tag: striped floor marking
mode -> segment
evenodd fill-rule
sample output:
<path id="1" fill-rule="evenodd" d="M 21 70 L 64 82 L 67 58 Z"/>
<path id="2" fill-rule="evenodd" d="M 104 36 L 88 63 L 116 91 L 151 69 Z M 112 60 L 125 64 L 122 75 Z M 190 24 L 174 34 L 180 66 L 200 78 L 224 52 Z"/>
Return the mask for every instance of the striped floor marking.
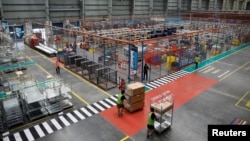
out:
<path id="1" fill-rule="evenodd" d="M 150 83 L 150 84 L 156 86 L 157 87 L 162 86 L 156 83 L 155 82 L 155 81 L 151 82 Z"/>
<path id="2" fill-rule="evenodd" d="M 148 83 L 145 85 L 151 89 L 154 88 L 152 89 L 157 88 L 156 86 L 152 85 L 149 83 Z"/>
<path id="3" fill-rule="evenodd" d="M 48 120 L 33 126 L 17 132 L 11 134 L 8 132 L 3 133 L 3 141 L 33 141 L 37 139 L 53 133 L 64 128 L 83 120 L 109 108 L 116 105 L 116 103 L 117 95 L 115 95 L 110 97 L 82 108 L 74 110 L 70 112 L 61 114 L 57 117 Z"/>
<path id="4" fill-rule="evenodd" d="M 168 83 L 168 82 L 161 79 L 158 79 L 158 81 L 164 84 Z"/>
<path id="5" fill-rule="evenodd" d="M 219 78 L 230 72 L 231 71 L 226 70 L 228 71 L 223 72 L 220 74 L 217 73 L 221 72 L 221 70 L 219 69 L 215 69 L 217 68 L 210 66 L 208 66 L 206 67 L 201 70 L 198 71 L 202 73 L 206 74 L 204 73 L 209 73 L 209 72 L 213 74 L 217 74 L 219 75 L 216 77 L 220 77 Z"/>
<path id="6" fill-rule="evenodd" d="M 176 72 L 161 78 L 159 78 L 151 82 L 147 83 L 146 82 L 146 86 L 150 88 L 150 89 L 154 89 L 161 86 L 173 81 L 188 74 L 189 72 L 182 70 Z"/>
<path id="7" fill-rule="evenodd" d="M 205 67 L 198 71 L 200 72 L 204 71 L 210 68 L 211 67 L 213 66 L 208 65 L 210 66 Z"/>
<path id="8" fill-rule="evenodd" d="M 7 133 L 3 133 L 3 141 L 32 141 L 50 134 L 76 123 L 94 115 L 111 107 L 116 105 L 116 103 L 117 95 L 115 95 L 100 101 L 73 111 L 59 115 L 59 116 L 48 120 L 33 126 L 12 134 Z M 146 86 L 150 88 L 156 88 L 161 86 L 172 81 L 188 74 L 188 72 L 184 71 L 179 71 L 165 77 L 160 78 L 154 81 L 147 83 Z"/>

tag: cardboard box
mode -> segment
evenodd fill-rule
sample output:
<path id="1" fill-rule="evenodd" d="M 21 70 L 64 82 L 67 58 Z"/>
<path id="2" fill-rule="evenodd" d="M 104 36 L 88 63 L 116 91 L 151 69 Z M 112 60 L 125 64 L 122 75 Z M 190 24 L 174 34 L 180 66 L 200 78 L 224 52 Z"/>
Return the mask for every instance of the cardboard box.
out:
<path id="1" fill-rule="evenodd" d="M 131 112 L 137 111 L 138 110 L 142 110 L 144 106 L 144 101 L 140 101 L 142 102 L 138 102 L 133 104 L 128 104 L 130 103 L 126 104 L 126 109 Z"/>
<path id="2" fill-rule="evenodd" d="M 143 83 L 139 82 L 135 82 L 135 83 L 128 84 L 126 89 L 126 93 L 131 96 L 132 96 L 144 93 L 145 91 L 145 85 Z"/>
<path id="3" fill-rule="evenodd" d="M 150 105 L 155 109 L 155 112 L 160 113 L 164 113 L 171 109 L 173 105 L 174 104 L 169 102 L 166 102 L 162 103 L 154 103 Z"/>
<path id="4" fill-rule="evenodd" d="M 128 103 L 130 104 L 134 104 L 135 103 L 144 101 L 145 95 L 145 93 L 141 93 L 143 94 L 132 96 L 130 96 L 126 94 L 125 96 L 127 100 Z"/>

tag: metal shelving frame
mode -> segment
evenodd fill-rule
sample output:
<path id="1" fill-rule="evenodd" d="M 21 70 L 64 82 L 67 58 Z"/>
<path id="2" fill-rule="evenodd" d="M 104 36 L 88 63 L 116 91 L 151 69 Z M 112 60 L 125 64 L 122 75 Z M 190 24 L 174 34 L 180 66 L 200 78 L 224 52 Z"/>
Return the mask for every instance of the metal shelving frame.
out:
<path id="1" fill-rule="evenodd" d="M 3 101 L 4 116 L 4 120 L 6 121 L 8 127 L 12 127 L 19 124 L 24 123 L 23 116 L 20 106 L 20 104 L 18 98 L 14 97 L 15 98 L 11 98 Z"/>
<path id="2" fill-rule="evenodd" d="M 26 81 L 26 87 L 23 88 L 21 93 L 21 97 L 23 102 L 23 110 L 31 121 L 48 115 L 48 113 L 46 109 L 45 108 L 46 96 L 42 87 L 39 87 L 38 82 L 30 80 L 32 81 Z"/>
<path id="3" fill-rule="evenodd" d="M 150 106 L 154 108 L 156 113 L 157 119 L 154 124 L 155 128 L 155 130 L 159 133 L 161 133 L 167 129 L 171 127 L 173 118 L 173 113 L 174 101 L 173 94 L 169 91 L 168 91 L 163 92 L 163 93 L 152 98 L 151 97 L 150 104 L 151 104 Z"/>
<path id="4" fill-rule="evenodd" d="M 70 99 L 72 98 L 70 94 L 71 94 L 71 88 L 66 85 L 63 81 L 58 79 L 52 79 L 54 78 L 50 79 L 49 79 L 39 84 L 42 85 L 43 85 L 45 94 L 46 96 L 46 108 L 49 114 L 53 114 L 61 111 L 65 109 L 73 106 L 73 105 Z"/>

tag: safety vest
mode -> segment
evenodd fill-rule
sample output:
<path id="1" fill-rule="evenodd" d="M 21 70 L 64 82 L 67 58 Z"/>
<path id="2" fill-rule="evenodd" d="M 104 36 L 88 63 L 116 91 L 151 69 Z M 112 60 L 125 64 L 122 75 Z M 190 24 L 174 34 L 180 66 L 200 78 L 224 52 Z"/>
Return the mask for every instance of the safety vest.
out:
<path id="1" fill-rule="evenodd" d="M 148 116 L 148 119 L 147 124 L 150 125 L 154 125 L 154 121 L 151 117 L 152 113 L 151 111 Z"/>
<path id="2" fill-rule="evenodd" d="M 195 62 L 200 62 L 200 58 L 199 57 L 195 57 Z"/>
<path id="3" fill-rule="evenodd" d="M 122 104 L 123 103 L 121 98 L 122 98 L 123 95 L 119 93 L 118 96 L 117 100 L 117 104 Z"/>

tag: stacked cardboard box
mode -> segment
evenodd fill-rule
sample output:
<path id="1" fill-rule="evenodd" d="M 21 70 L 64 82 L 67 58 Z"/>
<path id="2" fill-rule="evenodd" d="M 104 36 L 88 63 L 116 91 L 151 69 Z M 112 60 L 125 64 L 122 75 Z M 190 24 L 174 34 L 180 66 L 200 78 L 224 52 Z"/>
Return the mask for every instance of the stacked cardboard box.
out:
<path id="1" fill-rule="evenodd" d="M 126 107 L 127 110 L 131 112 L 137 111 L 138 110 L 143 109 L 144 105 L 145 91 L 145 86 L 144 84 L 139 82 L 135 82 L 135 83 L 128 84 L 126 88 L 125 94 L 127 102 Z"/>

